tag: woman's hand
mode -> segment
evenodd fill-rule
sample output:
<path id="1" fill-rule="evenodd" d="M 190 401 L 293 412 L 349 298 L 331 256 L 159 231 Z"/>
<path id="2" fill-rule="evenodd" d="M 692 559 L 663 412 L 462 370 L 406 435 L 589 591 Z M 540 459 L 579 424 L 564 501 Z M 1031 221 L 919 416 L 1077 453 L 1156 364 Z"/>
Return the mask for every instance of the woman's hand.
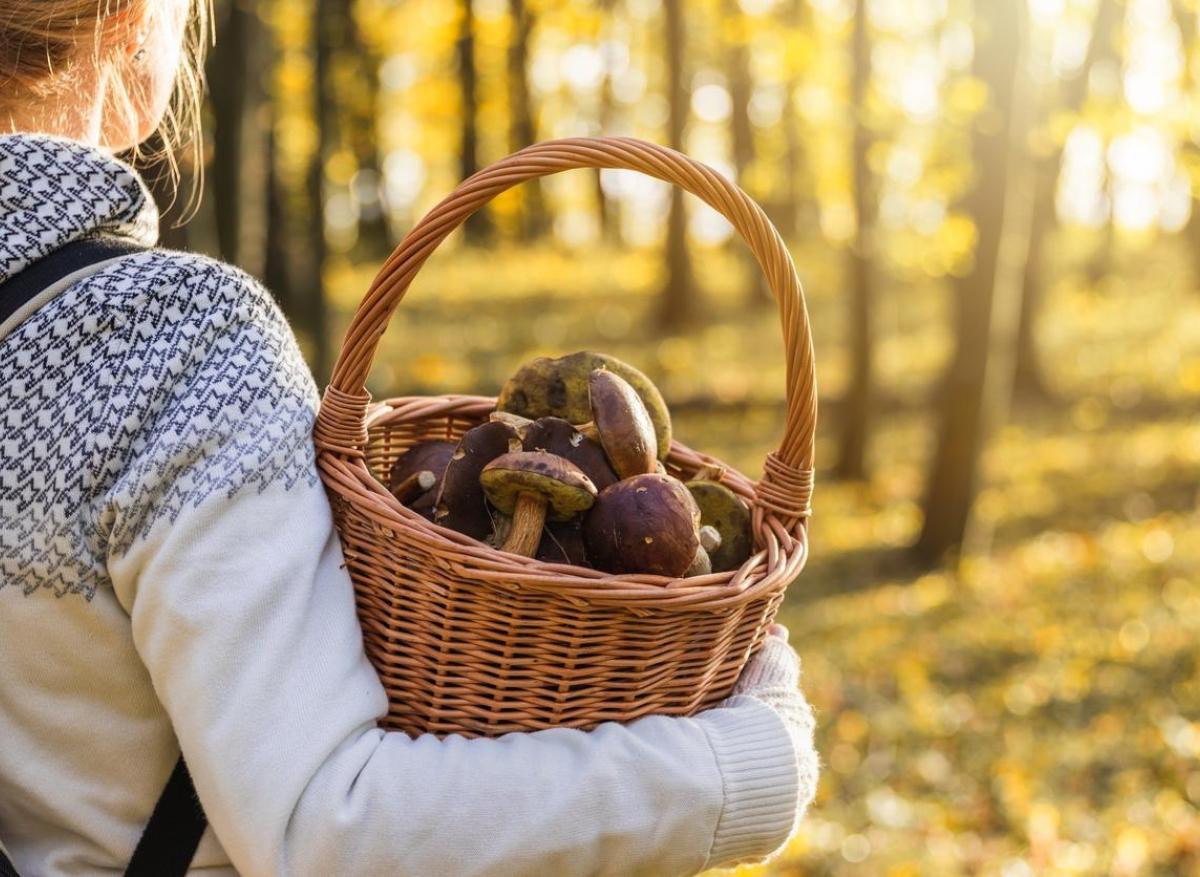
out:
<path id="1" fill-rule="evenodd" d="M 787 627 L 775 623 L 769 629 L 762 647 L 744 669 L 730 696 L 722 705 L 736 705 L 742 697 L 752 697 L 770 706 L 782 719 L 792 740 L 799 766 L 796 816 L 797 824 L 815 795 L 819 772 L 819 761 L 814 745 L 814 719 L 812 710 L 799 688 L 801 669 L 799 657 L 789 644 Z"/>

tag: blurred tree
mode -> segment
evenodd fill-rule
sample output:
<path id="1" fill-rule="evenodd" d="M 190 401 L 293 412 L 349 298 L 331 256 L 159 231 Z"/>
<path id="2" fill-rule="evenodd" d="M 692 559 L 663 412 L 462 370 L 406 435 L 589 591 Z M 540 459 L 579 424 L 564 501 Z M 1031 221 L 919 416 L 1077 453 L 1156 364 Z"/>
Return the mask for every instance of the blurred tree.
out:
<path id="1" fill-rule="evenodd" d="M 292 312 L 297 327 L 308 342 L 310 364 L 320 385 L 328 375 L 331 363 L 325 281 L 328 253 L 325 224 L 326 164 L 337 141 L 337 118 L 333 94 L 332 69 L 336 47 L 345 44 L 346 18 L 342 0 L 316 0 L 313 40 L 314 63 L 313 67 L 312 112 L 318 135 L 307 172 L 308 266 L 298 277 L 292 277 L 291 290 L 295 294 Z"/>
<path id="2" fill-rule="evenodd" d="M 1191 209 L 1185 229 L 1185 236 L 1189 244 L 1192 259 L 1193 285 L 1200 292 L 1200 179 L 1196 178 L 1200 170 L 1200 143 L 1196 143 L 1196 124 L 1192 123 L 1182 136 L 1181 157 L 1191 185 Z M 1182 92 L 1185 101 L 1191 101 L 1193 108 L 1186 118 L 1193 118 L 1200 80 L 1196 67 L 1198 17 L 1195 9 L 1183 0 L 1172 0 L 1171 6 L 1177 28 L 1180 32 L 1184 57 Z"/>
<path id="3" fill-rule="evenodd" d="M 990 422 L 1006 403 L 1011 386 L 1011 361 L 1003 362 L 1015 342 L 1019 268 L 1026 255 L 1018 245 L 1028 230 L 1026 210 L 1015 210 L 1014 164 L 1025 133 L 1015 121 L 1020 105 L 1018 97 L 1019 61 L 1022 54 L 1023 4 L 977 0 L 974 4 L 974 75 L 988 87 L 988 103 L 976 118 L 971 139 L 974 176 L 964 204 L 978 232 L 972 269 L 955 284 L 955 352 L 942 383 L 937 408 L 937 439 L 923 503 L 924 525 L 913 550 L 923 562 L 935 562 L 962 546 L 978 486 L 980 461 Z"/>
<path id="4" fill-rule="evenodd" d="M 358 217 L 358 248 L 363 259 L 371 262 L 380 261 L 388 255 L 395 244 L 388 219 L 388 207 L 379 150 L 378 124 L 381 113 L 379 97 L 379 57 L 371 43 L 363 37 L 362 26 L 351 5 L 346 3 L 342 10 L 345 21 L 343 30 L 347 43 L 340 55 L 347 66 L 346 87 L 336 89 L 345 120 L 348 141 L 355 158 L 356 172 L 352 181 Z"/>
<path id="5" fill-rule="evenodd" d="M 605 135 L 612 133 L 614 110 L 613 90 L 614 58 L 614 42 L 610 34 L 606 34 L 601 45 L 603 72 L 598 99 L 597 121 L 599 133 Z M 620 241 L 619 215 L 619 205 L 611 201 L 603 188 L 601 171 L 597 169 L 593 174 L 595 203 L 602 240 L 612 245 Z M 598 8 L 606 31 L 610 29 L 616 12 L 616 0 L 598 0 Z"/>
<path id="6" fill-rule="evenodd" d="M 152 162 L 136 164 L 154 199 L 160 213 L 159 234 L 159 245 L 168 249 L 189 250 L 188 223 L 182 223 L 188 200 L 187 196 L 192 177 L 184 155 L 176 157 L 181 164 L 173 175 L 169 161 L 164 158 Z M 148 148 L 149 153 L 160 152 L 164 146 L 157 136 Z"/>
<path id="7" fill-rule="evenodd" d="M 749 63 L 749 34 L 746 20 L 737 0 L 723 0 L 721 33 L 726 43 L 726 75 L 731 104 L 730 119 L 730 135 L 733 164 L 739 183 L 743 185 L 746 173 L 755 158 L 754 129 L 748 112 L 753 84 Z"/>
<path id="8" fill-rule="evenodd" d="M 678 330 L 690 322 L 699 309 L 699 291 L 696 287 L 687 246 L 686 218 L 682 189 L 672 186 L 666 245 L 667 279 L 662 293 L 658 321 L 663 329 Z M 667 143 L 671 148 L 682 150 L 686 122 L 690 100 L 685 75 L 686 30 L 681 0 L 663 0 L 667 78 L 668 119 Z"/>
<path id="9" fill-rule="evenodd" d="M 877 201 L 868 158 L 872 136 L 867 121 L 867 95 L 872 71 L 867 0 L 855 0 L 852 35 L 852 55 L 851 112 L 853 116 L 852 159 L 852 180 L 856 218 L 856 232 L 848 250 L 847 269 L 851 290 L 849 312 L 851 373 L 841 415 L 840 455 L 836 467 L 837 476 L 848 479 L 863 479 L 866 475 L 866 453 L 869 437 L 873 390 L 872 363 L 873 331 L 873 279 L 875 223 Z"/>
<path id="10" fill-rule="evenodd" d="M 475 19 L 471 0 L 460 0 L 459 32 L 456 45 L 461 102 L 459 165 L 460 178 L 465 180 L 479 170 L 478 100 L 478 81 L 475 54 Z M 485 207 L 467 218 L 464 224 L 464 234 L 468 242 L 478 244 L 490 241 L 493 235 L 490 213 Z"/>
<path id="11" fill-rule="evenodd" d="M 756 157 L 754 130 L 749 111 L 753 82 L 749 60 L 749 47 L 750 33 L 747 19 L 736 0 L 723 0 L 721 32 L 725 41 L 725 67 L 731 106 L 730 117 L 730 143 L 736 182 L 746 189 L 748 173 Z M 735 238 L 730 241 L 737 249 L 742 266 L 747 303 L 753 308 L 771 302 L 771 294 L 763 273 L 752 253 L 742 240 Z"/>
<path id="12" fill-rule="evenodd" d="M 783 183 L 777 196 L 768 200 L 767 207 L 773 221 L 786 241 L 794 241 L 800 233 L 808 163 L 808 157 L 799 119 L 796 109 L 796 102 L 807 62 L 799 48 L 807 37 L 813 26 L 810 4 L 804 0 L 788 0 L 780 5 L 779 26 L 787 36 L 791 48 L 785 53 L 783 88 L 784 92 L 779 125 L 784 140 Z M 760 303 L 764 304 L 769 300 L 761 298 Z"/>
<path id="13" fill-rule="evenodd" d="M 215 5 L 217 36 L 205 70 L 211 95 L 213 151 L 209 174 L 216 235 L 221 258 L 261 277 L 263 269 L 261 236 L 266 224 L 263 180 L 266 162 L 266 139 L 259 115 L 265 101 L 264 82 L 270 59 L 266 47 L 268 42 L 263 24 L 254 5 L 241 0 L 226 0 Z"/>
<path id="14" fill-rule="evenodd" d="M 515 151 L 537 142 L 536 110 L 529 81 L 529 50 L 530 36 L 534 26 L 534 16 L 526 0 L 508 0 L 512 28 L 507 53 L 507 77 L 510 120 L 509 135 L 509 151 Z M 540 178 L 525 183 L 521 188 L 522 206 L 520 229 L 522 239 L 528 241 L 540 236 L 547 230 L 548 220 Z"/>
<path id="15" fill-rule="evenodd" d="M 279 172 L 279 161 L 276 128 L 277 123 L 275 105 L 272 101 L 267 128 L 267 166 L 265 180 L 267 210 L 263 265 L 263 281 L 290 319 L 298 310 L 295 293 L 292 286 L 292 277 L 289 267 L 291 260 L 289 250 L 290 230 L 293 226 L 286 205 L 287 196 Z"/>
<path id="16" fill-rule="evenodd" d="M 1045 295 L 1046 275 L 1045 244 L 1057 225 L 1056 191 L 1063 160 L 1064 144 L 1056 143 L 1051 149 L 1037 156 L 1034 165 L 1034 184 L 1028 255 L 1025 265 L 1017 340 L 1014 391 L 1027 398 L 1046 398 L 1050 395 L 1040 359 L 1036 335 L 1038 318 Z M 1116 60 L 1115 30 L 1119 22 L 1120 9 L 1117 0 L 1099 0 L 1095 13 L 1091 37 L 1084 61 L 1074 75 L 1062 84 L 1058 98 L 1049 100 L 1042 124 L 1048 126 L 1052 115 L 1063 112 L 1078 115 L 1087 99 L 1089 78 L 1099 62 Z"/>

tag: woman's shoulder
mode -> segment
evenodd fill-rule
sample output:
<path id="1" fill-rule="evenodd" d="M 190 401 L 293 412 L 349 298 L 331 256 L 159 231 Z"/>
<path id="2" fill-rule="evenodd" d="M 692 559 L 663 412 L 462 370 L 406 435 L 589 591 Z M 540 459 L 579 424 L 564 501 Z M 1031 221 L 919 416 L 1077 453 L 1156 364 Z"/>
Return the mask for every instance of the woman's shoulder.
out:
<path id="1" fill-rule="evenodd" d="M 242 269 L 203 254 L 158 248 L 133 253 L 110 262 L 80 284 L 81 289 L 102 294 L 103 299 L 95 304 L 119 307 L 162 307 L 178 318 L 208 314 L 234 309 L 266 319 L 283 319 L 270 294 L 257 279 Z"/>
<path id="2" fill-rule="evenodd" d="M 307 370 L 288 322 L 270 293 L 248 272 L 205 255 L 164 249 L 152 249 L 115 259 L 65 293 L 61 303 L 65 310 L 89 315 L 88 323 L 122 336 L 149 355 L 183 358 L 194 363 L 213 356 L 226 367 L 238 363 L 283 368 L 307 379 Z"/>

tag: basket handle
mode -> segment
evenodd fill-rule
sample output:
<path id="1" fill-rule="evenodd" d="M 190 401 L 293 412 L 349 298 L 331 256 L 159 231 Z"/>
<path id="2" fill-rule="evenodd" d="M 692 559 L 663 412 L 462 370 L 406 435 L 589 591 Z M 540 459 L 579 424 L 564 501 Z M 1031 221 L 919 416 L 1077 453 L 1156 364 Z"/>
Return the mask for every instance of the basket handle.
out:
<path id="1" fill-rule="evenodd" d="M 698 197 L 728 219 L 751 248 L 778 303 L 787 357 L 786 381 L 787 413 L 783 440 L 778 450 L 767 457 L 764 477 L 755 490 L 758 505 L 777 514 L 789 530 L 808 516 L 811 493 L 817 402 L 812 338 L 801 287 L 791 256 L 776 229 L 759 206 L 737 186 L 711 168 L 671 149 L 633 138 L 603 137 L 553 140 L 532 145 L 472 175 L 425 215 L 381 267 L 348 328 L 316 420 L 314 437 L 319 453 L 360 459 L 366 443 L 365 419 L 370 397 L 364 387 L 379 342 L 391 316 L 428 257 L 464 220 L 499 194 L 524 181 L 574 168 L 631 169 L 674 184 Z"/>

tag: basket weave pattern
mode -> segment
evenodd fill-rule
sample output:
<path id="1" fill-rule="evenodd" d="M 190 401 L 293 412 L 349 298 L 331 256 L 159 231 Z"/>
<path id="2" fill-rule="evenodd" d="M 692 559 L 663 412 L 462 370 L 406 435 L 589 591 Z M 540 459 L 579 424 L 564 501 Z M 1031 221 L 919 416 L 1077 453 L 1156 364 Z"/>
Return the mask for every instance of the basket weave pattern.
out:
<path id="1" fill-rule="evenodd" d="M 366 650 L 389 695 L 389 711 L 383 726 L 408 732 L 477 736 L 558 726 L 589 728 L 607 720 L 628 721 L 646 714 L 688 715 L 726 696 L 805 562 L 817 403 L 811 337 L 796 269 L 779 235 L 758 206 L 737 187 L 706 166 L 663 147 L 628 138 L 576 138 L 533 145 L 473 175 L 425 216 L 383 265 L 349 327 L 319 413 L 314 435 L 321 475 L 328 489 L 357 599 Z M 666 465 L 674 475 L 717 477 L 751 505 L 756 552 L 739 570 L 686 579 L 610 574 L 510 555 L 431 523 L 398 503 L 382 483 L 397 455 L 420 440 L 457 437 L 489 416 L 495 400 L 476 396 L 404 397 L 373 405 L 364 387 L 377 345 L 390 317 L 428 256 L 468 216 L 504 190 L 529 179 L 572 168 L 619 168 L 639 171 L 689 190 L 727 217 L 752 249 L 779 304 L 787 361 L 787 411 L 783 442 L 767 459 L 763 479 L 757 484 L 713 458 L 674 442 Z"/>

